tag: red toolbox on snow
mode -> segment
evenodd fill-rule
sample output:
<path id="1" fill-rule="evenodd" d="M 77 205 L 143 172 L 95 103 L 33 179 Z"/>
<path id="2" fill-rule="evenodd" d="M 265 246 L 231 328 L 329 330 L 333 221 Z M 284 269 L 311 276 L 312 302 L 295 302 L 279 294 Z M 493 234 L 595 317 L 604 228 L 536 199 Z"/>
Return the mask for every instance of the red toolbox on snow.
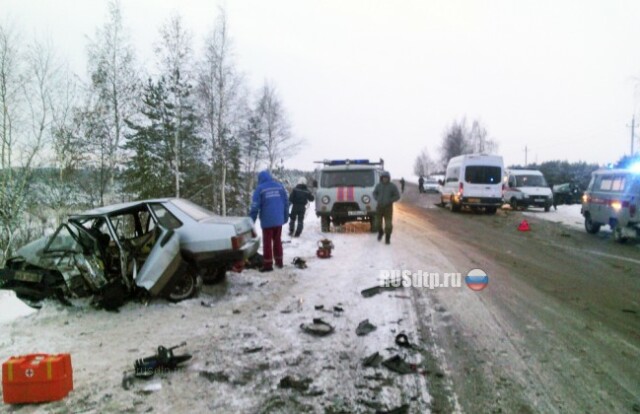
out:
<path id="1" fill-rule="evenodd" d="M 22 356 L 10 357 L 2 366 L 2 385 L 4 402 L 10 404 L 46 402 L 63 399 L 73 388 L 73 380 L 71 360 L 70 354 L 51 355 L 47 354 L 31 354 Z"/>

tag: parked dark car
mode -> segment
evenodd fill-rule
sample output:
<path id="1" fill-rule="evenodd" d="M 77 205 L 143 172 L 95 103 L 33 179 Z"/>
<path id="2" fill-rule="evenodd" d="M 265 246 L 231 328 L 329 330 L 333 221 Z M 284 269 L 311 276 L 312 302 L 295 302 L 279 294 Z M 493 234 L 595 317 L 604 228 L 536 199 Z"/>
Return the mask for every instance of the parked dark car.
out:
<path id="1" fill-rule="evenodd" d="M 553 193 L 554 205 L 559 205 L 566 204 L 568 205 L 581 203 L 581 198 L 584 191 L 575 183 L 571 182 L 555 185 L 553 187 Z"/>
<path id="2" fill-rule="evenodd" d="M 226 271 L 233 267 L 240 271 L 245 260 L 257 252 L 259 241 L 253 229 L 253 224 L 249 217 L 221 217 L 187 200 L 171 198 L 139 201 L 102 207 L 71 216 L 49 237 L 44 237 L 28 244 L 17 251 L 17 256 L 8 260 L 4 269 L 0 269 L 0 288 L 14 290 L 19 297 L 34 302 L 50 296 L 56 296 L 61 299 L 94 295 L 95 302 L 106 308 L 118 308 L 126 298 L 138 295 L 167 298 L 173 301 L 180 301 L 194 296 L 204 277 L 216 282 L 224 277 Z"/>

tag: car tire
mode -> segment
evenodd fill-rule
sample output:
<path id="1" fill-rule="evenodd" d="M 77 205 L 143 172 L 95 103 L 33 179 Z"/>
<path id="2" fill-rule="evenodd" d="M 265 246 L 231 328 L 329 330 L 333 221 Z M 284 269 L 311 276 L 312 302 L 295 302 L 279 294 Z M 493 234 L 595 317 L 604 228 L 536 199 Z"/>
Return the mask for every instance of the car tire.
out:
<path id="1" fill-rule="evenodd" d="M 329 232 L 330 228 L 330 218 L 328 217 L 323 217 L 325 216 L 321 217 L 321 232 Z"/>
<path id="2" fill-rule="evenodd" d="M 190 265 L 187 270 L 181 274 L 178 280 L 176 281 L 167 295 L 167 299 L 172 302 L 179 302 L 193 297 L 196 295 L 202 284 L 202 279 Z"/>
<path id="3" fill-rule="evenodd" d="M 486 207 L 485 209 L 485 213 L 491 215 L 496 214 L 497 210 L 497 208 L 495 207 Z"/>
<path id="4" fill-rule="evenodd" d="M 591 219 L 589 214 L 587 213 L 585 216 L 585 229 L 587 233 L 594 234 L 598 233 L 600 229 L 601 225 L 599 224 L 594 223 Z"/>
<path id="5" fill-rule="evenodd" d="M 512 199 L 511 197 L 510 204 L 511 208 L 513 211 L 517 211 L 518 209 L 518 202 L 516 198 L 514 196 Z"/>
<path id="6" fill-rule="evenodd" d="M 225 280 L 226 276 L 227 270 L 224 266 L 214 266 L 207 269 L 205 274 L 202 278 L 205 285 L 212 285 L 221 283 Z"/>
<path id="7" fill-rule="evenodd" d="M 549 212 L 550 211 L 550 207 L 552 206 L 549 205 L 545 205 L 544 210 L 545 212 Z"/>

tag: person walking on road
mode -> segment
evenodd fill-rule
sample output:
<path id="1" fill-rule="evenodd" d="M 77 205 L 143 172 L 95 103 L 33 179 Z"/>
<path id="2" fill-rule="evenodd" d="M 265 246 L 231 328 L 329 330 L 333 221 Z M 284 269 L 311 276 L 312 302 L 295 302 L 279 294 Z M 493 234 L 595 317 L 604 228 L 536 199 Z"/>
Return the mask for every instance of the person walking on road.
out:
<path id="1" fill-rule="evenodd" d="M 258 184 L 253 194 L 250 215 L 254 222 L 260 217 L 263 239 L 263 267 L 259 270 L 263 272 L 273 271 L 274 259 L 276 267 L 283 268 L 283 251 L 281 237 L 282 227 L 288 220 L 288 196 L 284 187 L 278 182 L 273 179 L 269 171 L 266 170 L 259 173 L 258 180 Z"/>
<path id="2" fill-rule="evenodd" d="M 400 180 L 401 190 L 402 195 L 404 193 L 405 185 L 405 181 L 403 177 Z"/>
<path id="3" fill-rule="evenodd" d="M 299 237 L 302 233 L 307 202 L 314 202 L 314 196 L 308 188 L 306 179 L 302 176 L 295 187 L 291 192 L 289 196 L 289 201 L 292 205 L 289 224 L 289 236 Z M 297 222 L 297 230 L 296 227 L 296 220 Z"/>
<path id="4" fill-rule="evenodd" d="M 376 186 L 373 192 L 374 198 L 377 202 L 376 219 L 378 231 L 378 242 L 382 239 L 383 233 L 385 236 L 385 243 L 390 245 L 390 238 L 392 231 L 392 224 L 393 204 L 400 199 L 400 195 L 397 186 L 390 181 L 390 175 L 388 171 L 383 171 L 380 176 L 380 181 Z M 384 218 L 384 229 L 382 222 Z"/>
<path id="5" fill-rule="evenodd" d="M 424 191 L 424 179 L 422 175 L 421 174 L 418 181 L 419 187 L 419 193 L 423 193 Z"/>

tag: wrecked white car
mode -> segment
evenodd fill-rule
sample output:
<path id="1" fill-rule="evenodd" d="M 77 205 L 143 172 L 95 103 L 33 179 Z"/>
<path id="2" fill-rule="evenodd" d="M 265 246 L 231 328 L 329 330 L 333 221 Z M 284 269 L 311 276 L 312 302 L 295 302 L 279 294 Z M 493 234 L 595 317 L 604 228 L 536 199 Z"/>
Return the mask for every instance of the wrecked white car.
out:
<path id="1" fill-rule="evenodd" d="M 129 297 L 140 296 L 165 297 L 173 301 L 180 301 L 194 296 L 203 280 L 213 282 L 220 281 L 229 269 L 240 271 L 245 260 L 255 254 L 260 243 L 253 229 L 253 224 L 249 217 L 221 217 L 187 200 L 171 198 L 133 202 L 103 207 L 72 216 L 50 236 L 39 239 L 19 249 L 16 256 L 8 260 L 4 269 L 0 269 L 0 288 L 14 290 L 19 297 L 34 302 L 53 295 L 61 299 L 93 295 L 96 303 L 105 308 L 117 308 Z"/>

